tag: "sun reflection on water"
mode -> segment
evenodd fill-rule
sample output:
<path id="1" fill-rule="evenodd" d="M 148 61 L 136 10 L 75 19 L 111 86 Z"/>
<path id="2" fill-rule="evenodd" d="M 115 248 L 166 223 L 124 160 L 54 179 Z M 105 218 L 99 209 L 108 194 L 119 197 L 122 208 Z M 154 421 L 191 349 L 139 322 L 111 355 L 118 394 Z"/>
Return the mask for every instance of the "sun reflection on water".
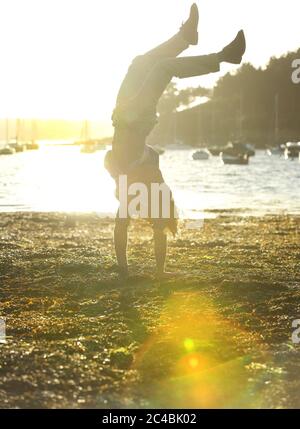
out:
<path id="1" fill-rule="evenodd" d="M 14 179 L 18 184 L 20 205 L 28 206 L 31 210 L 42 211 L 92 212 L 107 213 L 115 213 L 117 202 L 114 197 L 114 183 L 103 167 L 103 161 L 106 151 L 100 151 L 92 155 L 80 154 L 80 147 L 45 147 L 33 154 L 28 152 L 23 154 L 19 169 L 15 171 Z"/>

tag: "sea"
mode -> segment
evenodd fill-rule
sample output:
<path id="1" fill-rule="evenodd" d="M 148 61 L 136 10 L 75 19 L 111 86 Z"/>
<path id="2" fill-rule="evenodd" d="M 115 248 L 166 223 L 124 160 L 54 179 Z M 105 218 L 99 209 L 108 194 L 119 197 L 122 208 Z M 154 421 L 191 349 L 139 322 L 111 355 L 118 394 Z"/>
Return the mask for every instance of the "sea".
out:
<path id="1" fill-rule="evenodd" d="M 256 156 L 252 157 L 248 166 L 223 165 L 219 157 L 213 157 L 204 161 L 194 161 L 192 157 L 195 148 L 167 149 L 160 158 L 160 164 L 165 179 L 173 191 L 180 216 L 190 219 L 200 219 L 218 216 L 220 214 L 237 214 L 241 216 L 257 216 L 277 214 L 300 214 L 300 162 L 288 160 L 278 156 L 268 156 L 265 151 L 257 151 Z M 80 147 L 49 144 L 41 142 L 39 150 L 0 156 L 0 212 L 28 211 L 37 212 L 92 212 L 104 217 L 114 216 L 118 206 L 114 194 L 115 184 L 104 168 L 103 162 L 106 151 L 102 150 L 92 153 L 81 153 Z"/>

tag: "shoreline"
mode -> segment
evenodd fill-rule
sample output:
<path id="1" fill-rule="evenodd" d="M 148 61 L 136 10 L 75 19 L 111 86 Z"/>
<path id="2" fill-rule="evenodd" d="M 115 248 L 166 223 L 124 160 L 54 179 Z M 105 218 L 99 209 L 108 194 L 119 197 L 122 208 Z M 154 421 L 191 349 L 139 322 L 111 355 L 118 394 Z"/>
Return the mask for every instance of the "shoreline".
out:
<path id="1" fill-rule="evenodd" d="M 196 212 L 201 216 L 190 218 L 185 218 L 180 215 L 178 219 L 182 223 L 192 220 L 202 219 L 204 220 L 217 219 L 221 217 L 240 217 L 241 219 L 254 218 L 283 217 L 300 218 L 300 211 L 292 212 L 280 210 L 276 211 L 266 211 L 260 212 L 257 210 L 246 208 L 232 208 L 230 209 L 207 209 Z M 114 221 L 115 217 L 115 212 L 99 212 L 95 210 L 79 211 L 74 210 L 69 211 L 47 210 L 34 210 L 30 209 L 26 210 L 23 209 L 11 211 L 10 210 L 2 211 L 0 205 L 0 216 L 19 215 L 54 215 L 86 217 L 87 216 L 97 217 L 101 219 Z"/>
<path id="2" fill-rule="evenodd" d="M 88 214 L 45 213 L 16 212 L 0 215 L 0 316 L 6 318 L 8 342 L 0 345 L 0 407 L 5 408 L 102 408 L 125 407 L 265 408 L 299 408 L 300 371 L 300 346 L 292 343 L 292 321 L 300 318 L 300 216 L 241 217 L 226 215 L 204 221 L 203 229 L 186 230 L 182 221 L 178 237 L 169 239 L 168 269 L 179 273 L 178 277 L 159 283 L 154 276 L 154 261 L 151 238 L 153 233 L 144 221 L 134 221 L 130 229 L 129 252 L 131 276 L 126 284 L 117 279 L 112 237 L 113 221 Z"/>

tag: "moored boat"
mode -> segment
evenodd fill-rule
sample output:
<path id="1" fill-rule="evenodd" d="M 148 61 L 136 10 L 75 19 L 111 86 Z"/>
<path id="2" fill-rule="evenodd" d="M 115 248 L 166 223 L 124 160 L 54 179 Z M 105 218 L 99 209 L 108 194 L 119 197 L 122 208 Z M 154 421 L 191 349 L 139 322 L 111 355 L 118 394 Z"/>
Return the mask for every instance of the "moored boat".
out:
<path id="1" fill-rule="evenodd" d="M 26 146 L 24 144 L 20 143 L 16 140 L 16 141 L 11 142 L 9 143 L 9 147 L 15 150 L 15 152 L 20 153 L 18 152 L 23 152 L 26 148 Z"/>
<path id="2" fill-rule="evenodd" d="M 228 149 L 233 151 L 238 154 L 245 154 L 249 156 L 247 157 L 251 157 L 255 156 L 255 150 L 254 146 L 248 143 L 246 143 L 239 141 L 235 141 L 237 142 L 229 142 L 226 147 L 225 150 L 227 150 Z"/>
<path id="3" fill-rule="evenodd" d="M 5 148 L 0 149 L 0 155 L 11 155 L 15 153 L 15 149 L 14 149 L 11 147 L 7 145 L 8 146 L 3 147 Z"/>
<path id="4" fill-rule="evenodd" d="M 26 148 L 27 147 L 23 144 L 17 143 L 14 147 L 14 148 L 17 153 L 24 152 Z"/>
<path id="5" fill-rule="evenodd" d="M 286 144 L 286 148 L 284 152 L 285 159 L 290 159 L 292 160 L 296 158 L 299 158 L 300 152 L 300 142 L 289 142 L 287 143 Z"/>
<path id="6" fill-rule="evenodd" d="M 34 141 L 30 141 L 32 142 L 27 142 L 26 145 L 26 149 L 29 150 L 38 150 L 39 148 L 39 144 Z"/>
<path id="7" fill-rule="evenodd" d="M 88 141 L 81 144 L 80 152 L 86 154 L 95 153 L 97 149 L 96 146 L 93 141 Z"/>
<path id="8" fill-rule="evenodd" d="M 202 149 L 197 151 L 192 155 L 193 159 L 194 160 L 208 160 L 210 158 L 210 154 L 208 150 L 204 149 Z"/>
<path id="9" fill-rule="evenodd" d="M 248 165 L 249 163 L 249 155 L 244 153 L 236 154 L 235 152 L 223 151 L 225 152 L 221 152 L 220 157 L 224 165 Z"/>

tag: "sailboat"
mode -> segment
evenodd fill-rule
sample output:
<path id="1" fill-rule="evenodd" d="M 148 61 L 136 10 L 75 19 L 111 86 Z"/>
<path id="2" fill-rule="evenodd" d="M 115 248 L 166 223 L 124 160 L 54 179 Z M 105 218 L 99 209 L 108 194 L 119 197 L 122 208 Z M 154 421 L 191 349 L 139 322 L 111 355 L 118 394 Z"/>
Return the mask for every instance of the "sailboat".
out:
<path id="1" fill-rule="evenodd" d="M 223 163 L 223 164 L 228 165 L 248 165 L 249 163 L 249 155 L 245 153 L 243 155 L 242 153 L 238 154 L 236 152 L 227 150 L 228 151 L 221 152 L 220 156 Z"/>
<path id="2" fill-rule="evenodd" d="M 267 154 L 270 156 L 278 155 L 281 156 L 283 155 L 288 156 L 288 152 L 286 151 L 287 147 L 286 144 L 280 144 L 280 140 L 279 115 L 279 106 L 280 98 L 279 100 L 279 95 L 278 92 L 275 96 L 274 101 L 274 130 L 271 131 L 272 144 L 270 146 L 267 150 Z M 275 147 L 274 145 L 275 142 Z"/>
<path id="3" fill-rule="evenodd" d="M 299 158 L 300 154 L 300 142 L 289 142 L 287 143 L 286 144 L 286 148 L 284 154 L 286 160 L 290 159 L 293 160 L 296 158 Z"/>
<path id="4" fill-rule="evenodd" d="M 219 155 L 224 165 L 249 165 L 249 157 L 255 156 L 255 148 L 248 143 L 244 142 L 243 122 L 244 122 L 243 109 L 243 95 L 241 92 L 240 97 L 240 106 L 237 118 L 238 130 L 238 139 L 233 142 L 229 142 Z"/>
<path id="5" fill-rule="evenodd" d="M 207 149 L 199 149 L 201 150 L 197 150 L 192 156 L 193 160 L 207 160 L 209 159 L 211 154 L 210 153 Z"/>
<path id="6" fill-rule="evenodd" d="M 0 149 L 0 155 L 11 155 L 15 153 L 15 150 L 12 148 L 8 146 L 3 147 L 5 148 Z"/>
<path id="7" fill-rule="evenodd" d="M 97 148 L 95 143 L 90 137 L 90 129 L 88 120 L 85 120 L 83 124 L 81 135 L 81 153 L 92 153 L 96 152 Z"/>
<path id="8" fill-rule="evenodd" d="M 191 149 L 191 147 L 185 144 L 185 142 L 178 138 L 178 122 L 177 124 L 178 113 L 176 109 L 171 115 L 170 118 L 171 137 L 170 141 L 171 142 L 166 145 L 166 149 L 171 150 L 180 150 Z"/>
<path id="9" fill-rule="evenodd" d="M 17 152 L 22 152 L 25 150 L 26 146 L 22 143 L 21 142 L 20 135 L 21 137 L 21 121 L 22 120 L 18 119 L 16 121 L 16 135 L 15 139 L 9 142 L 9 146 L 15 150 Z"/>
<path id="10" fill-rule="evenodd" d="M 35 120 L 32 120 L 32 137 L 31 141 L 26 143 L 26 148 L 29 150 L 37 150 L 39 149 L 39 145 L 36 141 L 35 139 L 36 137 L 36 124 Z"/>
<path id="11" fill-rule="evenodd" d="M 7 119 L 6 122 L 6 146 L 0 149 L 0 155 L 11 155 L 15 153 L 15 149 L 11 147 L 10 148 L 9 141 L 9 119 Z"/>

